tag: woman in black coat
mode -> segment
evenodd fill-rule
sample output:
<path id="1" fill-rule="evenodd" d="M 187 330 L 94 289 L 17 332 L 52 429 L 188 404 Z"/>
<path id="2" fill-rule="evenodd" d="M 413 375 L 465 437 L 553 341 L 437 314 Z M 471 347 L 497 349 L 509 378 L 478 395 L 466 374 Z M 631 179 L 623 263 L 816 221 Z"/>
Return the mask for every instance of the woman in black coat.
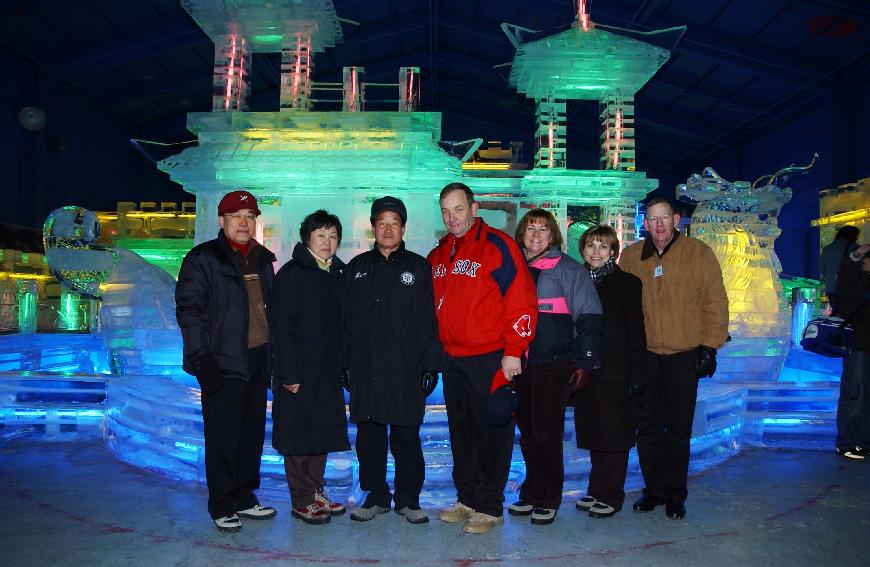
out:
<path id="1" fill-rule="evenodd" d="M 630 448 L 635 444 L 636 425 L 633 416 L 633 399 L 644 386 L 646 342 L 642 304 L 642 284 L 638 278 L 620 270 L 616 263 L 619 252 L 619 244 L 615 230 L 608 225 L 591 226 L 581 237 L 579 247 L 599 294 L 603 310 L 603 336 L 601 354 L 601 367 L 593 372 L 588 386 L 575 396 L 575 424 L 578 447 L 590 450 L 592 464 L 587 495 L 577 502 L 577 509 L 589 511 L 589 515 L 596 518 L 610 517 L 622 508 L 625 496 L 624 487 Z"/>
<path id="2" fill-rule="evenodd" d="M 341 239 L 341 224 L 336 216 L 320 210 L 305 217 L 300 230 L 301 242 L 296 245 L 292 259 L 280 269 L 275 279 L 269 313 L 273 362 L 272 445 L 284 456 L 285 470 L 291 494 L 293 516 L 312 524 L 328 523 L 332 515 L 344 514 L 344 506 L 330 500 L 323 489 L 327 452 L 350 450 L 342 384 L 342 332 L 341 275 L 344 265 L 335 255 Z"/>

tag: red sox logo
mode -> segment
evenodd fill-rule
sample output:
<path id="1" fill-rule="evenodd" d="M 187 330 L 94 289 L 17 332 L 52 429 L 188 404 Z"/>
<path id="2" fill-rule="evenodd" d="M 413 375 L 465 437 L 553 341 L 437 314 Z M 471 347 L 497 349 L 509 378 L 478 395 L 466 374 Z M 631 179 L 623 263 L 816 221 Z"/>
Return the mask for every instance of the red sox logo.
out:
<path id="1" fill-rule="evenodd" d="M 513 329 L 517 332 L 520 337 L 528 337 L 532 335 L 531 321 L 531 317 L 528 315 L 523 315 L 513 324 Z"/>
<path id="2" fill-rule="evenodd" d="M 446 276 L 446 270 L 443 264 L 439 264 L 434 268 L 433 273 L 433 278 L 437 278 Z"/>
<path id="3" fill-rule="evenodd" d="M 461 259 L 457 260 L 451 273 L 454 274 L 463 274 L 473 278 L 476 277 L 476 270 L 481 267 L 480 263 L 471 261 L 466 259 Z"/>

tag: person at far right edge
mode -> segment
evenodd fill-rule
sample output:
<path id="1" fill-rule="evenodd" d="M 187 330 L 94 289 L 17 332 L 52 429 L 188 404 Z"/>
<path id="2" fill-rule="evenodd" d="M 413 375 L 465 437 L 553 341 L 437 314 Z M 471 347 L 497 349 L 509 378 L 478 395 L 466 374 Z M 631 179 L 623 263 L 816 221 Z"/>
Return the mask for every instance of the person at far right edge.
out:
<path id="1" fill-rule="evenodd" d="M 649 512 L 665 504 L 667 517 L 676 520 L 684 518 L 691 435 L 699 378 L 713 375 L 716 369 L 716 354 L 728 338 L 728 301 L 719 264 L 711 249 L 700 241 L 681 234 L 676 228 L 681 218 L 667 199 L 655 198 L 647 205 L 644 225 L 649 237 L 626 248 L 621 255 L 620 268 L 638 277 L 642 281 L 643 309 L 647 342 L 647 385 L 637 399 L 637 449 L 645 486 L 642 497 L 633 504 L 635 512 Z"/>

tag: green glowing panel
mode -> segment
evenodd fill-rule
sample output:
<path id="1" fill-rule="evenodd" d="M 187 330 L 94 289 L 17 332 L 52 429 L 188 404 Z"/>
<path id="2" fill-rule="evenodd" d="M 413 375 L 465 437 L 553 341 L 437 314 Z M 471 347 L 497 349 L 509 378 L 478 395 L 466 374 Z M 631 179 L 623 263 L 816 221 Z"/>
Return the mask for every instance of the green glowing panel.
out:
<path id="1" fill-rule="evenodd" d="M 125 249 L 135 253 L 151 264 L 161 268 L 173 276 L 177 278 L 183 258 L 194 245 L 193 239 L 144 238 L 120 238 L 114 244 L 119 248 Z"/>
<path id="2" fill-rule="evenodd" d="M 634 39 L 593 27 L 586 31 L 575 25 L 566 31 L 534 41 L 522 44 L 518 47 L 511 70 L 510 83 L 520 93 L 534 99 L 545 99 L 549 95 L 556 99 L 587 100 L 600 100 L 604 94 L 618 91 L 625 95 L 633 95 L 662 67 L 669 57 L 669 51 Z"/>
<path id="3" fill-rule="evenodd" d="M 283 36 L 300 32 L 312 32 L 312 50 L 320 52 L 342 40 L 342 30 L 332 0 L 181 0 L 181 5 L 211 39 L 217 43 L 216 38 L 222 35 L 236 33 L 246 36 L 248 43 L 248 49 L 253 52 L 281 52 Z"/>

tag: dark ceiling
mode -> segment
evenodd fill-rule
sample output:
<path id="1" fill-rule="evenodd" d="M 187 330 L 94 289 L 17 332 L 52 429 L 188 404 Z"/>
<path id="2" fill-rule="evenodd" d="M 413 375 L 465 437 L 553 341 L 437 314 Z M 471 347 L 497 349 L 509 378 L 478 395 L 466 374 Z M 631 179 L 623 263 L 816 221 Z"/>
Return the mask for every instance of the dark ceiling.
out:
<path id="1" fill-rule="evenodd" d="M 707 164 L 723 152 L 826 103 L 833 95 L 867 84 L 870 73 L 870 2 L 863 0 L 589 0 L 593 22 L 643 31 L 685 25 L 689 27 L 667 64 L 636 97 L 639 168 L 655 175 L 681 175 Z M 364 65 L 369 82 L 395 82 L 400 65 L 418 65 L 422 68 L 424 110 L 445 112 L 445 139 L 474 136 L 490 138 L 514 131 L 533 137 L 534 104 L 511 89 L 505 78 L 515 50 L 499 28 L 502 21 L 542 31 L 570 23 L 574 16 L 573 0 L 334 0 L 338 16 L 359 24 L 343 23 L 344 41 L 315 58 L 315 81 L 340 81 L 342 66 Z M 184 128 L 186 112 L 211 110 L 213 44 L 175 0 L 0 1 L 0 44 L 44 67 L 49 74 L 73 84 L 106 107 L 140 125 L 143 137 L 164 142 L 188 140 L 192 135 Z M 255 54 L 250 110 L 277 110 L 280 73 L 278 54 Z M 569 143 L 593 153 L 598 141 L 598 109 L 592 103 L 569 103 Z M 449 124 L 473 124 L 474 132 L 451 132 Z"/>

